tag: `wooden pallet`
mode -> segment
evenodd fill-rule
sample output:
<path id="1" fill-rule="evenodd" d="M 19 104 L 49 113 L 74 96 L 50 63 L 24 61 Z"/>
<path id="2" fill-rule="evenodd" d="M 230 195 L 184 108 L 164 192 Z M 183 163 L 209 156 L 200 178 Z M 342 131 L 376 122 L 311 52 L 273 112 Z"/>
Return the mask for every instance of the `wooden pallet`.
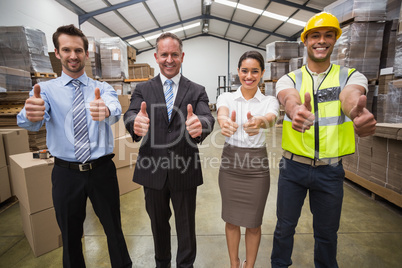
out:
<path id="1" fill-rule="evenodd" d="M 15 204 L 18 203 L 18 200 L 16 196 L 13 196 L 0 203 L 0 213 L 1 213 L 11 207 Z"/>
<path id="2" fill-rule="evenodd" d="M 367 180 L 352 172 L 347 170 L 345 170 L 345 176 L 348 180 L 352 181 L 357 184 L 370 191 L 373 195 L 377 195 L 398 206 L 402 208 L 402 195 L 392 190 L 379 185 Z"/>
<path id="3" fill-rule="evenodd" d="M 9 116 L 15 116 L 22 110 L 23 106 L 23 105 L 16 104 L 12 105 L 11 104 L 9 105 L 0 105 L 0 116 L 4 116 L 2 115 Z"/>
<path id="4" fill-rule="evenodd" d="M 0 105 L 0 126 L 17 126 L 17 121 L 16 117 L 18 113 L 22 110 L 23 106 L 23 104 L 10 104 L 6 105 Z"/>
<path id="5" fill-rule="evenodd" d="M 104 82 L 124 82 L 124 79 L 122 78 L 102 78 L 100 79 L 99 80 L 99 81 Z"/>
<path id="6" fill-rule="evenodd" d="M 31 76 L 36 77 L 41 77 L 52 78 L 56 78 L 57 76 L 57 74 L 55 73 L 38 72 L 35 72 L 31 74 L 33 75 Z"/>

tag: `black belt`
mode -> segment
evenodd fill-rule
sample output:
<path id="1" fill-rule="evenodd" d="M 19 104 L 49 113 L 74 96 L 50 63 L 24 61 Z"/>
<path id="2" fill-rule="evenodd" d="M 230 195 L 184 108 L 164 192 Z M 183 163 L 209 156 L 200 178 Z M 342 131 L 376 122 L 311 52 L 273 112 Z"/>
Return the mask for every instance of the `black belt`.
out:
<path id="1" fill-rule="evenodd" d="M 114 156 L 114 154 L 110 154 L 101 157 L 95 160 L 90 161 L 85 163 L 75 162 L 71 162 L 60 159 L 55 157 L 54 161 L 55 165 L 57 165 L 61 167 L 82 171 L 88 171 L 94 169 L 99 166 L 101 165 L 108 160 L 112 159 Z"/>

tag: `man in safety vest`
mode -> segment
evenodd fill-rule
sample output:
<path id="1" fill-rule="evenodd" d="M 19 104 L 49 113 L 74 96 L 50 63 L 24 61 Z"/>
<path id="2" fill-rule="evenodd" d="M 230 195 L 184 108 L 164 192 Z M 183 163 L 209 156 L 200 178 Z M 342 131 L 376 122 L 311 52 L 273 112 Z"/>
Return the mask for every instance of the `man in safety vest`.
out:
<path id="1" fill-rule="evenodd" d="M 314 259 L 315 267 L 339 267 L 336 260 L 337 246 L 337 233 L 339 226 L 343 195 L 343 180 L 345 175 L 340 157 L 355 153 L 355 131 L 360 137 L 371 135 L 375 132 L 376 122 L 373 115 L 366 109 L 366 103 L 367 81 L 366 77 L 354 69 L 343 67 L 330 63 L 330 57 L 336 42 L 342 33 L 337 18 L 328 12 L 322 12 L 309 19 L 300 38 L 308 50 L 307 65 L 282 77 L 276 84 L 277 96 L 280 102 L 284 106 L 286 115 L 283 123 L 282 146 L 284 153 L 282 158 L 278 183 L 277 210 L 277 225 L 274 233 L 273 248 L 271 258 L 272 267 L 289 267 L 292 263 L 291 258 L 295 230 L 307 192 L 309 192 L 310 209 L 313 215 L 313 223 L 315 243 L 314 250 Z"/>

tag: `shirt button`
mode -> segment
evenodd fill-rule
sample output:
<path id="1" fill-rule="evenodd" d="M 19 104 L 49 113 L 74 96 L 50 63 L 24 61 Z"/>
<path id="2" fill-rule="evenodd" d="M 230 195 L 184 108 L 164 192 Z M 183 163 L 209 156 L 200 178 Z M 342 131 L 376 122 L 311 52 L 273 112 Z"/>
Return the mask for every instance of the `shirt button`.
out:
<path id="1" fill-rule="evenodd" d="M 171 133 L 173 131 L 170 129 L 168 129 L 168 133 Z"/>

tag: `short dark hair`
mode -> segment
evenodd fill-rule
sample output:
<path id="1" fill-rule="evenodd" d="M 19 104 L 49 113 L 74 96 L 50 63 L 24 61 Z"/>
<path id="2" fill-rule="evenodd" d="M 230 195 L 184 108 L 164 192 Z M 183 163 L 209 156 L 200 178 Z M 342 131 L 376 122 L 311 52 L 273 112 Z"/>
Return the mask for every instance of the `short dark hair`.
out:
<path id="1" fill-rule="evenodd" d="M 72 36 L 78 36 L 82 38 L 84 45 L 84 49 L 86 53 L 88 50 L 88 40 L 81 30 L 76 27 L 72 24 L 69 25 L 61 26 L 60 26 L 53 35 L 53 43 L 55 48 L 59 51 L 59 41 L 58 39 L 61 34 L 66 34 Z"/>
<path id="2" fill-rule="evenodd" d="M 257 51 L 246 51 L 240 58 L 238 64 L 238 68 L 240 69 L 242 63 L 245 59 L 250 58 L 257 60 L 259 62 L 261 69 L 261 71 L 264 71 L 265 69 L 265 64 L 263 56 Z"/>
<path id="3" fill-rule="evenodd" d="M 181 53 L 183 51 L 183 47 L 182 40 L 174 34 L 169 32 L 164 32 L 166 33 L 162 33 L 156 40 L 156 52 L 158 52 L 158 45 L 159 41 L 167 38 L 171 38 L 178 41 L 180 48 Z"/>

